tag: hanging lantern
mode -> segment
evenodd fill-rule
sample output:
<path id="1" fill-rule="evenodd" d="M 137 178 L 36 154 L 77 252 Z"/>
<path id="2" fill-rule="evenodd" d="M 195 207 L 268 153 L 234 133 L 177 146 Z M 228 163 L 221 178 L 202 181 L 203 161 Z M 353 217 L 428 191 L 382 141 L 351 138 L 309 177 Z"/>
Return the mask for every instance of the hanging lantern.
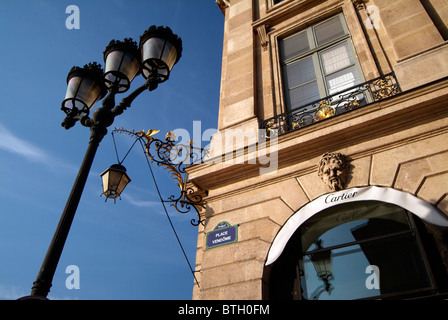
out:
<path id="1" fill-rule="evenodd" d="M 118 198 L 127 185 L 131 180 L 127 174 L 125 167 L 120 164 L 114 164 L 100 175 L 102 179 L 103 187 L 103 193 L 107 199 L 114 199 Z"/>

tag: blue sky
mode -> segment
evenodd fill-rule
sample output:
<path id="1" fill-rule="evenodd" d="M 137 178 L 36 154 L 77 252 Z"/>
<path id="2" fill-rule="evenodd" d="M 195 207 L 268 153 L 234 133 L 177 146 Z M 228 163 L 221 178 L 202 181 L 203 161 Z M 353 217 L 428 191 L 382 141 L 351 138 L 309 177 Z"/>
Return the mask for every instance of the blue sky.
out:
<path id="1" fill-rule="evenodd" d="M 66 91 L 66 77 L 71 67 L 95 61 L 104 66 L 103 51 L 110 40 L 130 37 L 138 42 L 140 36 L 151 24 L 168 26 L 183 39 L 183 56 L 174 67 L 169 80 L 152 92 L 145 92 L 136 99 L 130 108 L 117 118 L 99 147 L 49 294 L 49 299 L 191 299 L 194 280 L 167 220 L 153 184 L 144 156 L 140 148 L 134 148 L 123 164 L 132 180 L 116 204 L 101 197 L 100 173 L 116 162 L 111 132 L 114 127 L 139 130 L 160 129 L 158 137 L 163 139 L 166 132 L 180 128 L 193 132 L 193 121 L 200 121 L 202 131 L 217 127 L 224 18 L 214 0 L 90 0 L 86 1 L 40 0 L 0 0 L 0 97 L 0 299 L 15 299 L 29 294 L 56 227 L 85 152 L 90 131 L 79 124 L 67 131 L 59 125 L 65 116 L 60 107 Z M 194 268 L 198 229 L 190 224 L 190 219 L 195 217 L 194 213 L 182 215 L 169 208 L 169 213 Z M 179 190 L 168 173 L 152 165 L 163 196 L 167 197 Z M 67 289 L 65 283 L 69 274 L 65 273 L 68 265 L 78 265 L 80 273 L 80 289 Z M 65 23 L 69 15 L 65 12 L 68 5 L 77 5 L 80 11 L 80 29 L 67 29 Z M 133 142 L 130 137 L 116 135 L 118 151 L 121 158 Z M 141 76 L 132 83 L 131 91 L 144 82 Z M 118 102 L 126 93 L 116 97 Z"/>

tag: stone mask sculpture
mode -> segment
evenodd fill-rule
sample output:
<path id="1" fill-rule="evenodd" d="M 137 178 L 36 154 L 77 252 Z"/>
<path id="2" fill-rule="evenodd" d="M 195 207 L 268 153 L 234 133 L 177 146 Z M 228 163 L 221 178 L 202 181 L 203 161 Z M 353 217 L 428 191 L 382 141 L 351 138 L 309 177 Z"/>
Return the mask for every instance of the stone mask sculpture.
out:
<path id="1" fill-rule="evenodd" d="M 318 174 L 321 179 L 332 191 L 336 191 L 344 189 L 348 174 L 348 166 L 345 155 L 338 153 L 325 153 L 321 158 L 318 167 Z"/>

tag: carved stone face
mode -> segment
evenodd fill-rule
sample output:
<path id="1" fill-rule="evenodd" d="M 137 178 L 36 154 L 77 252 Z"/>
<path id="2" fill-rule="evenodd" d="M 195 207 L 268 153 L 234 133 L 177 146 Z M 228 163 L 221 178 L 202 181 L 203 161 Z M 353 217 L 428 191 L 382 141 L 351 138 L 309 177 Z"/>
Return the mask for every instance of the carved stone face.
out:
<path id="1" fill-rule="evenodd" d="M 323 155 L 319 164 L 319 169 L 318 174 L 324 183 L 332 190 L 336 191 L 344 189 L 347 176 L 347 166 L 345 156 L 340 153 L 327 153 Z"/>

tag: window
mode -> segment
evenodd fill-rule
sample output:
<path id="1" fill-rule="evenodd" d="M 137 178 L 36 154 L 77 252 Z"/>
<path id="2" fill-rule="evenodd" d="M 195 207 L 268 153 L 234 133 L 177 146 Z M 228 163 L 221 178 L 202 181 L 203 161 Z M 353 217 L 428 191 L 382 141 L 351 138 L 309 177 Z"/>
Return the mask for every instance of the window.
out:
<path id="1" fill-rule="evenodd" d="M 287 109 L 294 110 L 305 106 L 310 103 L 328 96 L 341 92 L 362 82 L 360 68 L 354 52 L 350 37 L 343 15 L 339 14 L 325 21 L 280 40 L 280 51 Z"/>
<path id="2" fill-rule="evenodd" d="M 447 278 L 447 271 L 443 266 L 440 254 L 433 243 L 426 238 L 422 222 L 412 214 L 398 206 L 377 201 L 361 201 L 332 207 L 316 214 L 301 225 L 289 242 L 282 254 L 272 267 L 269 292 L 271 299 L 340 300 L 358 299 L 417 298 L 446 292 Z"/>

